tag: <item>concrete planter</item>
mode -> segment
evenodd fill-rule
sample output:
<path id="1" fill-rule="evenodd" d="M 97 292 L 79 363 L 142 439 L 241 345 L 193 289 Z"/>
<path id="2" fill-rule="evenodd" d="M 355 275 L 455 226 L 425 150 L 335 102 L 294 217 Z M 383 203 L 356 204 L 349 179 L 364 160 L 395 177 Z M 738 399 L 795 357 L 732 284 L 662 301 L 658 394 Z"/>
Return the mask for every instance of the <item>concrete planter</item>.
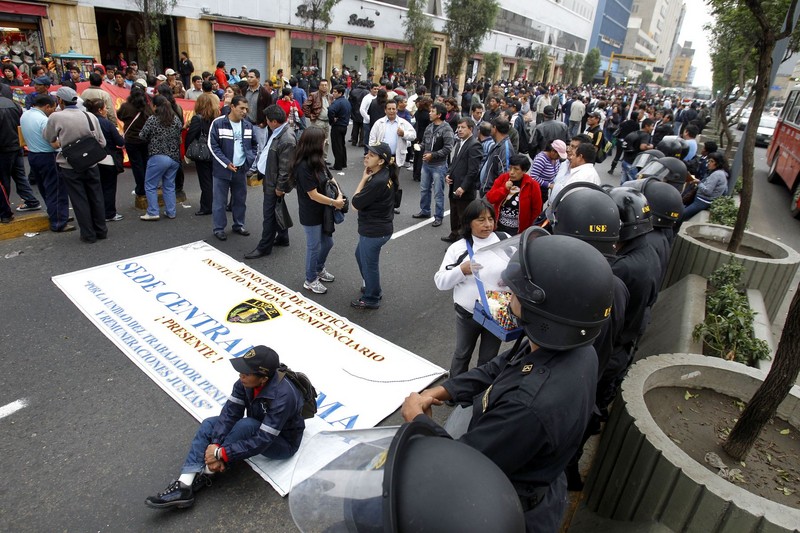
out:
<path id="1" fill-rule="evenodd" d="M 667 354 L 644 359 L 633 366 L 624 382 L 599 446 L 593 467 L 585 488 L 587 507 L 601 516 L 617 520 L 658 522 L 675 531 L 693 531 L 706 533 L 729 532 L 744 533 L 797 531 L 800 526 L 800 511 L 755 495 L 723 479 L 689 457 L 657 426 L 645 404 L 644 397 L 647 392 L 659 387 L 706 388 L 749 401 L 766 374 L 753 368 L 719 359 L 687 354 Z M 800 424 L 800 387 L 794 387 L 791 394 L 780 406 L 777 414 L 796 426 Z"/>
<path id="2" fill-rule="evenodd" d="M 761 290 L 770 322 L 774 320 L 785 297 L 800 263 L 800 254 L 778 241 L 746 231 L 742 245 L 768 256 L 767 258 L 756 257 L 740 254 L 731 254 L 704 241 L 714 241 L 724 244 L 729 242 L 733 230 L 729 227 L 711 224 L 690 224 L 683 225 L 675 241 L 665 279 L 663 288 L 669 287 L 688 274 L 695 274 L 706 278 L 719 266 L 730 262 L 732 257 L 744 264 L 745 270 L 742 281 L 747 288 Z"/>

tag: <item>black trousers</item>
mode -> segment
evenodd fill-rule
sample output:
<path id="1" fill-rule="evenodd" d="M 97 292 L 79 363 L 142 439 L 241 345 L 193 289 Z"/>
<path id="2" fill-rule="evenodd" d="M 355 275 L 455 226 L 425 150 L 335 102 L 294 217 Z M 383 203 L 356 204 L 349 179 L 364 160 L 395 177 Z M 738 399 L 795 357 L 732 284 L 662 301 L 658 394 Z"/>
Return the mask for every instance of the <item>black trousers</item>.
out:
<path id="1" fill-rule="evenodd" d="M 107 228 L 104 213 L 104 202 L 100 179 L 100 172 L 97 165 L 81 173 L 69 168 L 61 168 L 62 174 L 67 187 L 75 218 L 79 226 L 81 238 L 85 241 L 91 242 L 107 237 Z"/>
<path id="2" fill-rule="evenodd" d="M 117 188 L 117 180 L 118 176 L 116 166 L 110 165 L 98 165 L 100 175 L 100 179 L 104 202 L 104 213 L 105 219 L 112 219 L 117 213 L 115 204 Z"/>
<path id="3" fill-rule="evenodd" d="M 201 191 L 200 202 L 200 211 L 212 212 L 213 196 L 212 162 L 197 161 L 195 162 L 198 179 Z"/>
<path id="4" fill-rule="evenodd" d="M 135 182 L 135 192 L 137 196 L 145 196 L 145 191 L 144 187 L 148 155 L 148 147 L 147 143 L 126 143 L 125 149 L 128 156 Z"/>
<path id="5" fill-rule="evenodd" d="M 347 130 L 346 127 L 335 126 L 331 128 L 331 143 L 334 159 L 334 169 L 339 170 L 344 168 L 347 166 L 346 143 L 345 139 Z"/>
<path id="6" fill-rule="evenodd" d="M 459 236 L 463 214 L 467 207 L 471 201 L 471 199 L 457 198 L 451 195 L 450 198 L 450 225 L 451 229 L 450 236 L 452 237 Z"/>
<path id="7" fill-rule="evenodd" d="M 363 125 L 363 122 L 357 122 L 353 121 L 353 125 L 351 130 L 350 141 L 352 145 L 358 145 L 361 141 L 361 137 Z"/>

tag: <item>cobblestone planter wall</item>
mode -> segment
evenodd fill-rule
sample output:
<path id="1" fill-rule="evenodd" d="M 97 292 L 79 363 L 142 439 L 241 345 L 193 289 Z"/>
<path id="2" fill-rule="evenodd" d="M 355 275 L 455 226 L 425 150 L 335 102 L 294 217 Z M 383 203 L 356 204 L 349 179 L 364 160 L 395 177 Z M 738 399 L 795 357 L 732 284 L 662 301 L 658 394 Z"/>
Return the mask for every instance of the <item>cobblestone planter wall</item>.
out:
<path id="1" fill-rule="evenodd" d="M 733 228 L 711 224 L 684 224 L 681 229 L 674 244 L 663 288 L 669 287 L 688 274 L 695 274 L 707 278 L 719 266 L 730 262 L 731 257 L 744 264 L 745 270 L 742 281 L 747 288 L 761 291 L 770 321 L 774 321 L 800 263 L 800 254 L 778 241 L 746 231 L 742 245 L 765 254 L 768 258 L 755 257 L 741 254 L 731 254 L 704 241 L 714 241 L 725 244 L 729 243 Z"/>
<path id="2" fill-rule="evenodd" d="M 656 521 L 676 531 L 711 533 L 796 532 L 800 526 L 800 511 L 755 495 L 723 479 L 689 457 L 657 426 L 645 404 L 644 397 L 648 391 L 661 387 L 707 388 L 748 401 L 766 374 L 753 368 L 719 359 L 687 354 L 666 354 L 647 358 L 632 366 L 623 384 L 600 442 L 594 464 L 585 488 L 587 507 L 601 516 L 617 520 L 638 521 Z M 794 387 L 791 394 L 780 406 L 778 415 L 796 426 L 800 423 L 800 387 Z"/>

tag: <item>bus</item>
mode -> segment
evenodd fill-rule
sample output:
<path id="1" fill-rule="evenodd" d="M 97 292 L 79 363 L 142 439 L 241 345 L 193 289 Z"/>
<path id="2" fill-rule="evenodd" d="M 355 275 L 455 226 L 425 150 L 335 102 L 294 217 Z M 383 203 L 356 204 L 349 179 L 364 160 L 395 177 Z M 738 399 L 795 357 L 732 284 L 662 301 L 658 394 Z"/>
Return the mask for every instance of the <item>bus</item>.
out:
<path id="1" fill-rule="evenodd" d="M 770 183 L 784 183 L 791 193 L 790 210 L 794 217 L 800 219 L 800 84 L 791 91 L 781 112 L 767 154 L 767 163 L 769 167 L 767 179 Z"/>

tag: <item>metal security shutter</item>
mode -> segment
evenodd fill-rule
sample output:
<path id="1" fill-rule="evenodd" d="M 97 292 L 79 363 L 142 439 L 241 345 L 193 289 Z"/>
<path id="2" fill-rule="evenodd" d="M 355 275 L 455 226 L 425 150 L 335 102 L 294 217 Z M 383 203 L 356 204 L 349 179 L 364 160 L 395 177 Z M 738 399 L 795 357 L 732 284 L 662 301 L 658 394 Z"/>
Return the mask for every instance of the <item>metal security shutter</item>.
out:
<path id="1" fill-rule="evenodd" d="M 267 69 L 268 45 L 268 39 L 264 37 L 256 37 L 224 32 L 215 32 L 216 57 L 214 59 L 214 67 L 218 61 L 224 61 L 226 65 L 226 72 L 235 67 L 238 72 L 243 64 L 249 69 L 257 68 L 261 74 L 261 81 L 266 80 L 269 73 Z"/>

